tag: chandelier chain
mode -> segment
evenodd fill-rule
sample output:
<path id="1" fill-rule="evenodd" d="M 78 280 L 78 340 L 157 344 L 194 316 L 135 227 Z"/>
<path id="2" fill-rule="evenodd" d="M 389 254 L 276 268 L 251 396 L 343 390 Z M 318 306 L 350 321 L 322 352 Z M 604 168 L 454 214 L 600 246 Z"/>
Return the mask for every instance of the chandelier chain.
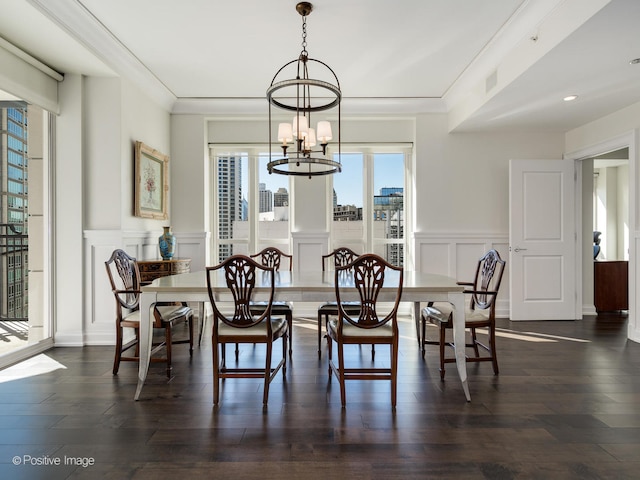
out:
<path id="1" fill-rule="evenodd" d="M 303 16 L 302 19 L 303 20 L 302 27 L 302 42 L 301 47 L 302 45 L 302 50 L 301 55 L 308 56 L 308 53 L 306 49 L 307 43 L 307 39 L 306 20 L 306 16 Z"/>

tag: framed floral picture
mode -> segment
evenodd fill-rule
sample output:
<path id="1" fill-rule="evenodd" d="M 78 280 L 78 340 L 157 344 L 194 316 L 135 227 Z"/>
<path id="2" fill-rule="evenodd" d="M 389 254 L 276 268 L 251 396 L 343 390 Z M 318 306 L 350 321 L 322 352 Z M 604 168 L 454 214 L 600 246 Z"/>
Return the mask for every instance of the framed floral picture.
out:
<path id="1" fill-rule="evenodd" d="M 168 219 L 167 196 L 169 187 L 168 168 L 169 157 L 139 141 L 135 141 L 135 186 L 134 190 L 135 204 L 135 210 L 134 215 L 142 218 Z"/>

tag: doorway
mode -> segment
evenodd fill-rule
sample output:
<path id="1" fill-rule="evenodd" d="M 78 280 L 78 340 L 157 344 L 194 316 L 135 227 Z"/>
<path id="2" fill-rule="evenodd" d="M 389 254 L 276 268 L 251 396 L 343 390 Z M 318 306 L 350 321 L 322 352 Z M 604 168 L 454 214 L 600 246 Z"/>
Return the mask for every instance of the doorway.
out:
<path id="1" fill-rule="evenodd" d="M 0 172 L 3 179 L 0 203 L 0 368 L 16 362 L 47 349 L 53 345 L 52 336 L 50 298 L 50 213 L 50 163 L 52 156 L 54 117 L 43 109 L 0 91 Z"/>
<path id="2" fill-rule="evenodd" d="M 625 147 L 608 152 L 592 156 L 581 161 L 583 180 L 582 210 L 584 263 L 583 282 L 584 313 L 627 312 L 628 306 L 629 217 L 629 189 L 630 185 L 629 166 L 629 148 Z M 587 260 L 589 252 L 593 252 L 592 263 Z"/>

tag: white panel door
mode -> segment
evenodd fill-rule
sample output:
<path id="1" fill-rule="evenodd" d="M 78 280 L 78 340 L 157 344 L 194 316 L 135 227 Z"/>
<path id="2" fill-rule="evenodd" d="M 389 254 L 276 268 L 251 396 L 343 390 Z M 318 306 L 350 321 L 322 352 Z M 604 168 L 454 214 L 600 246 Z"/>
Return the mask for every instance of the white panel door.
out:
<path id="1" fill-rule="evenodd" d="M 509 228 L 510 242 L 509 266 L 510 272 L 510 320 L 562 320 L 578 318 L 576 306 L 576 268 L 575 185 L 574 162 L 563 160 L 511 160 L 510 165 L 510 224 Z"/>

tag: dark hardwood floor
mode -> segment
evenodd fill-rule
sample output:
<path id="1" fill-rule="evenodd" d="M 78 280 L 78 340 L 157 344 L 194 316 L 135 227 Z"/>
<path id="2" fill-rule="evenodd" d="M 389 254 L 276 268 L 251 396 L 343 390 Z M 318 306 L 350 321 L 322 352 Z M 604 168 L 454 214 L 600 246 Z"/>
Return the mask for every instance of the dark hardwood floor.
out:
<path id="1" fill-rule="evenodd" d="M 626 340 L 627 317 L 615 314 L 580 321 L 512 322 L 500 319 L 499 354 L 500 376 L 494 376 L 489 362 L 468 366 L 472 402 L 466 403 L 454 366 L 449 364 L 445 382 L 439 381 L 437 347 L 430 347 L 425 360 L 421 359 L 412 324 L 403 318 L 397 410 L 391 411 L 388 381 L 347 383 L 347 409 L 341 409 L 338 382 L 328 383 L 326 349 L 320 362 L 317 357 L 315 319 L 296 319 L 294 351 L 285 379 L 280 373 L 271 386 L 268 409 L 263 412 L 261 381 L 229 379 L 223 383 L 220 408 L 212 406 L 212 365 L 210 344 L 195 349 L 191 360 L 185 345 L 176 345 L 172 380 L 167 381 L 163 364 L 153 364 L 140 402 L 133 401 L 138 365 L 124 362 L 117 377 L 111 374 L 113 355 L 111 347 L 58 348 L 0 373 L 0 479 L 64 479 L 68 478 L 153 479 L 382 479 L 429 478 L 478 479 L 640 479 L 640 345 Z M 240 360 L 260 362 L 263 357 L 262 347 L 243 346 Z M 369 348 L 349 350 L 350 361 L 370 363 Z M 378 347 L 375 362 L 388 362 L 388 350 Z"/>

